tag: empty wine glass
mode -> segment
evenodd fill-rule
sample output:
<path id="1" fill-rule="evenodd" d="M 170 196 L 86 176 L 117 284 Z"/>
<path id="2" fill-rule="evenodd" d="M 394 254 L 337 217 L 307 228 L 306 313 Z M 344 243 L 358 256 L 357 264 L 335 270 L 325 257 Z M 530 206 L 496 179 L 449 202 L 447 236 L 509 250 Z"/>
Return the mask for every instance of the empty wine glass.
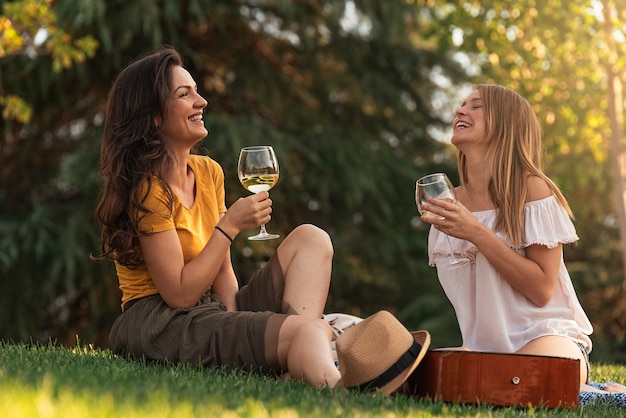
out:
<path id="1" fill-rule="evenodd" d="M 426 203 L 428 198 L 435 198 L 449 201 L 453 203 L 457 203 L 455 192 L 451 182 L 445 173 L 435 173 L 420 178 L 416 183 L 416 202 L 418 210 L 421 215 L 444 219 L 443 217 L 428 211 L 422 209 L 422 205 Z M 450 258 L 448 266 L 453 267 L 459 267 L 469 262 L 469 259 L 455 256 L 450 241 L 449 236 L 445 235 L 450 251 Z"/>
<path id="2" fill-rule="evenodd" d="M 277 183 L 279 176 L 279 168 L 276 156 L 271 146 L 251 146 L 242 148 L 239 158 L 238 165 L 238 176 L 240 181 L 244 188 L 253 193 L 258 193 L 264 191 L 268 191 Z M 259 234 L 247 238 L 250 240 L 265 240 L 278 238 L 281 235 L 273 234 L 269 234 L 266 230 L 265 224 L 262 224 Z"/>

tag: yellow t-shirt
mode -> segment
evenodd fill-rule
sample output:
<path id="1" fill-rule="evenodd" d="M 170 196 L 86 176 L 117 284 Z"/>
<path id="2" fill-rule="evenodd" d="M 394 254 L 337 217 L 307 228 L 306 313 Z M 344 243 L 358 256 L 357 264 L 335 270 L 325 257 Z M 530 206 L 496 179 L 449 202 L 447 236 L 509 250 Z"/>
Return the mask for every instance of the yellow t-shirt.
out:
<path id="1" fill-rule="evenodd" d="M 189 208 L 185 207 L 174 193 L 172 214 L 167 208 L 167 199 L 163 188 L 159 182 L 153 181 L 151 191 L 144 204 L 148 208 L 155 212 L 141 220 L 141 230 L 153 233 L 161 232 L 172 229 L 176 229 L 182 247 L 185 264 L 195 258 L 205 246 L 213 232 L 215 226 L 219 220 L 219 214 L 226 212 L 224 186 L 224 175 L 221 166 L 215 161 L 208 157 L 195 155 L 190 155 L 188 165 L 195 175 L 196 189 L 194 204 Z M 144 263 L 133 270 L 115 263 L 120 287 L 122 294 L 122 311 L 127 301 L 159 293 Z"/>

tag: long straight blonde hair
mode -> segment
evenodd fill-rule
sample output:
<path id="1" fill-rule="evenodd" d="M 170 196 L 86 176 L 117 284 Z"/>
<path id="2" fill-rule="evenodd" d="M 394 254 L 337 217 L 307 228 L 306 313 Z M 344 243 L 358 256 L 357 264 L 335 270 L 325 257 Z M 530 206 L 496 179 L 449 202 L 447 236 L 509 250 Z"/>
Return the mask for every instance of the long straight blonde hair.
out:
<path id="1" fill-rule="evenodd" d="M 515 246 L 522 245 L 524 208 L 527 198 L 527 176 L 535 176 L 542 178 L 548 185 L 557 199 L 566 210 L 569 216 L 573 218 L 571 210 L 565 198 L 556 184 L 542 172 L 542 145 L 541 130 L 537 117 L 528 101 L 511 89 L 498 85 L 480 84 L 476 87 L 482 98 L 486 124 L 486 141 L 488 145 L 486 160 L 490 168 L 491 176 L 488 189 L 490 197 L 497 210 L 495 228 L 506 235 Z M 466 156 L 460 150 L 457 154 L 460 182 L 466 186 L 468 179 Z"/>

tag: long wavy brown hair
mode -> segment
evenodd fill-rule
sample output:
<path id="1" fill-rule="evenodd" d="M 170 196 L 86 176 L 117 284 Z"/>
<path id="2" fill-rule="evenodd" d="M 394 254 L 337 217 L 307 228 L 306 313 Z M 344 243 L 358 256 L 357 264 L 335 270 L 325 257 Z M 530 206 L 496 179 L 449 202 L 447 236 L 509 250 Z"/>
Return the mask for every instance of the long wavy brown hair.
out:
<path id="1" fill-rule="evenodd" d="M 523 212 L 527 197 L 527 176 L 532 175 L 542 178 L 548 185 L 557 199 L 567 211 L 570 217 L 574 217 L 565 198 L 555 183 L 542 172 L 542 135 L 540 125 L 534 111 L 528 101 L 516 92 L 506 87 L 490 84 L 480 84 L 476 86 L 482 98 L 486 124 L 486 141 L 488 145 L 486 160 L 490 167 L 491 175 L 489 186 L 489 195 L 497 211 L 495 228 L 503 233 L 517 246 L 522 243 L 523 229 Z M 457 157 L 461 184 L 467 185 L 468 179 L 466 155 L 459 151 Z"/>
<path id="2" fill-rule="evenodd" d="M 161 182 L 168 196 L 171 208 L 173 197 L 171 189 L 164 181 L 175 165 L 174 157 L 170 152 L 165 139 L 154 122 L 164 117 L 170 90 L 170 83 L 173 66 L 182 66 L 182 56 L 172 47 L 165 47 L 128 65 L 117 77 L 108 96 L 104 128 L 101 145 L 99 176 L 104 182 L 100 199 L 95 211 L 95 218 L 101 229 L 102 254 L 94 259 L 108 259 L 130 268 L 136 267 L 143 262 L 138 237 L 141 232 L 138 225 L 141 217 L 149 213 L 143 204 L 154 181 Z"/>

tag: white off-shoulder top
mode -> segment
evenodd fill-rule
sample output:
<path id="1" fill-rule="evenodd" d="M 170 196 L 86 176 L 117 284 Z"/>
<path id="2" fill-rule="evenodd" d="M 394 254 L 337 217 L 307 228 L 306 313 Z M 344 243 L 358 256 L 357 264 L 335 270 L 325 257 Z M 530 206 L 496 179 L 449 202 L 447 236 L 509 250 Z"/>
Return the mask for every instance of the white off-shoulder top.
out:
<path id="1" fill-rule="evenodd" d="M 471 242 L 449 237 L 454 252 L 470 259 L 471 263 L 452 269 L 443 266 L 448 260 L 450 252 L 444 233 L 431 226 L 428 241 L 430 265 L 437 266 L 439 281 L 455 310 L 463 340 L 463 346 L 471 350 L 510 353 L 515 352 L 533 339 L 547 335 L 561 335 L 583 344 L 590 353 L 592 346 L 589 336 L 593 331 L 592 326 L 579 301 L 562 257 L 557 285 L 553 297 L 547 305 L 539 307 L 509 285 Z M 501 233 L 495 233 L 521 255 L 525 255 L 525 248 L 534 244 L 544 245 L 550 248 L 577 241 L 578 237 L 573 224 L 566 211 L 554 196 L 527 203 L 524 210 L 523 244 L 517 249 Z M 496 209 L 473 213 L 481 223 L 494 230 Z"/>

